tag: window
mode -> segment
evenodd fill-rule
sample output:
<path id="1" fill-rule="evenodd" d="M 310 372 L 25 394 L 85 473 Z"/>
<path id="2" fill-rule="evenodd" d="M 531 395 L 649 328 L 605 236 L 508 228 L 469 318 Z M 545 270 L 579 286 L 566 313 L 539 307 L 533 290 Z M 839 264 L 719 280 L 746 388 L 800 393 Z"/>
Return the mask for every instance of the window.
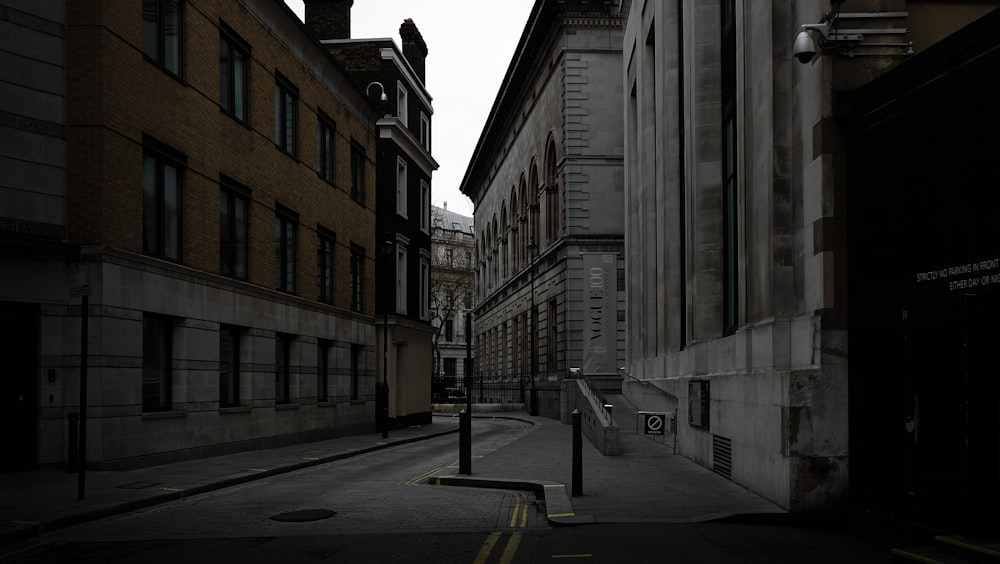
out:
<path id="1" fill-rule="evenodd" d="M 357 312 L 361 312 L 363 308 L 364 261 L 365 253 L 364 249 L 352 243 L 351 248 L 350 274 L 351 288 L 351 310 Z"/>
<path id="2" fill-rule="evenodd" d="M 334 122 L 327 116 L 323 113 L 319 111 L 318 120 L 318 132 L 317 149 L 318 155 L 317 172 L 319 176 L 327 182 L 332 184 L 334 181 L 334 144 L 336 127 Z"/>
<path id="3" fill-rule="evenodd" d="M 329 359 L 330 345 L 328 340 L 319 339 L 317 347 L 317 402 L 324 402 L 329 401 L 328 391 L 329 373 Z"/>
<path id="4" fill-rule="evenodd" d="M 366 158 L 365 151 L 358 143 L 352 141 L 351 154 L 351 197 L 359 203 L 363 204 L 365 200 L 364 187 L 365 163 Z"/>
<path id="5" fill-rule="evenodd" d="M 448 247 L 445 251 L 445 264 L 448 266 L 453 266 L 454 262 L 454 250 Z"/>
<path id="6" fill-rule="evenodd" d="M 231 277 L 241 280 L 247 280 L 248 276 L 249 228 L 250 189 L 224 177 L 220 181 L 222 188 L 220 194 L 220 270 L 222 275 Z"/>
<path id="7" fill-rule="evenodd" d="M 184 156 L 148 138 L 144 138 L 146 149 L 143 165 L 143 253 L 179 262 L 181 258 L 182 204 L 182 191 L 181 170 L 185 162 Z"/>
<path id="8" fill-rule="evenodd" d="M 219 347 L 219 407 L 234 407 L 239 405 L 240 399 L 240 332 L 239 328 L 230 326 L 222 326 L 220 330 Z"/>
<path id="9" fill-rule="evenodd" d="M 143 349 L 142 392 L 143 412 L 168 411 L 172 409 L 171 389 L 172 385 L 172 366 L 173 322 L 168 318 L 145 313 L 143 320 Z"/>
<path id="10" fill-rule="evenodd" d="M 407 251 L 406 244 L 398 242 L 396 246 L 396 293 L 395 298 L 396 308 L 396 312 L 400 314 L 407 314 L 407 305 L 406 301 L 407 293 Z"/>
<path id="11" fill-rule="evenodd" d="M 408 93 L 402 82 L 397 82 L 397 117 L 402 123 L 404 127 L 408 127 Z"/>
<path id="12" fill-rule="evenodd" d="M 182 0 L 142 0 L 142 42 L 144 54 L 163 68 L 174 75 L 180 76 L 182 67 L 182 41 L 183 23 Z"/>
<path id="13" fill-rule="evenodd" d="M 280 74 L 276 74 L 275 95 L 275 143 L 283 151 L 294 158 L 297 150 L 296 143 L 297 117 L 298 89 Z"/>
<path id="14" fill-rule="evenodd" d="M 320 226 L 317 227 L 318 239 L 318 274 L 317 278 L 318 286 L 318 301 L 326 303 L 333 303 L 334 279 L 335 237 L 334 233 Z"/>
<path id="15" fill-rule="evenodd" d="M 424 180 L 420 180 L 420 228 L 424 233 L 429 233 L 430 223 L 430 214 L 431 210 L 430 199 L 430 185 Z"/>
<path id="16" fill-rule="evenodd" d="M 245 124 L 248 119 L 248 76 L 251 58 L 249 45 L 227 26 L 220 25 L 220 107 L 226 112 Z"/>
<path id="17" fill-rule="evenodd" d="M 453 378 L 457 376 L 457 359 L 453 358 L 444 358 L 444 376 L 449 378 Z"/>
<path id="18" fill-rule="evenodd" d="M 722 164 L 723 178 L 723 319 L 725 334 L 732 334 L 736 329 L 738 321 L 738 220 L 739 210 L 737 176 L 736 86 L 737 76 L 736 59 L 737 61 L 735 0 L 722 0 L 722 126 L 723 160 Z"/>
<path id="19" fill-rule="evenodd" d="M 454 321 L 451 319 L 446 319 L 444 327 L 444 337 L 446 342 L 450 342 L 454 341 Z"/>
<path id="20" fill-rule="evenodd" d="M 360 359 L 362 350 L 362 346 L 357 344 L 352 344 L 351 347 L 350 382 L 350 399 L 355 400 L 359 399 L 360 385 Z"/>
<path id="21" fill-rule="evenodd" d="M 397 214 L 405 218 L 407 217 L 407 164 L 405 160 L 401 158 L 397 158 L 396 177 L 396 210 Z"/>
<path id="22" fill-rule="evenodd" d="M 276 288 L 281 291 L 294 294 L 296 290 L 296 231 L 298 220 L 297 214 L 279 205 L 276 211 L 275 231 L 276 281 Z"/>
<path id="23" fill-rule="evenodd" d="M 276 334 L 275 365 L 275 404 L 286 404 L 290 403 L 290 360 L 291 336 L 284 334 Z"/>
<path id="24" fill-rule="evenodd" d="M 556 372 L 558 368 L 557 357 L 557 303 L 553 300 L 548 303 L 547 320 L 547 368 L 550 373 Z"/>
<path id="25" fill-rule="evenodd" d="M 431 148 L 430 143 L 431 136 L 430 133 L 430 121 L 427 115 L 422 112 L 420 114 L 420 144 L 429 152 Z"/>
<path id="26" fill-rule="evenodd" d="M 419 265 L 420 271 L 420 285 L 419 308 L 420 319 L 427 320 L 430 318 L 429 295 L 430 287 L 430 263 L 429 256 L 421 256 Z"/>

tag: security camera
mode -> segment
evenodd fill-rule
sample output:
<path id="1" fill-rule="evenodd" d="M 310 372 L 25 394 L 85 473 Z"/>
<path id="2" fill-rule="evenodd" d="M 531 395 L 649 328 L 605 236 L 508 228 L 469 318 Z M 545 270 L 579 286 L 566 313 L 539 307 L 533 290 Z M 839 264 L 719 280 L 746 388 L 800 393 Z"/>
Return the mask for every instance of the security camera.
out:
<path id="1" fill-rule="evenodd" d="M 803 64 L 810 62 L 816 54 L 815 43 L 809 31 L 803 29 L 795 38 L 793 51 L 796 58 Z"/>

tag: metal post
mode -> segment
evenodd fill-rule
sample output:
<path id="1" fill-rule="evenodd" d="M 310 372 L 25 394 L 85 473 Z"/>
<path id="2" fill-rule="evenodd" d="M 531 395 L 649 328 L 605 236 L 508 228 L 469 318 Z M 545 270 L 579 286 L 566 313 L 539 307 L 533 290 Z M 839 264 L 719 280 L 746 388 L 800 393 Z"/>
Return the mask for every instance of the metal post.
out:
<path id="1" fill-rule="evenodd" d="M 459 473 L 468 475 L 471 474 L 471 413 L 463 409 L 460 413 L 460 466 Z"/>
<path id="2" fill-rule="evenodd" d="M 465 386 L 467 402 L 467 410 L 471 423 L 472 403 L 472 370 L 473 366 L 472 353 L 472 313 L 467 311 L 465 319 L 466 343 L 466 359 L 464 368 L 465 372 Z"/>
<path id="3" fill-rule="evenodd" d="M 578 408 L 574 410 L 571 415 L 572 427 L 572 497 L 578 497 L 583 495 L 582 447 L 582 437 L 581 414 Z"/>
<path id="4" fill-rule="evenodd" d="M 89 296 L 85 293 L 81 298 L 81 346 L 80 369 L 80 402 L 78 463 L 78 500 L 85 500 L 86 449 L 87 395 L 88 336 L 89 316 Z"/>

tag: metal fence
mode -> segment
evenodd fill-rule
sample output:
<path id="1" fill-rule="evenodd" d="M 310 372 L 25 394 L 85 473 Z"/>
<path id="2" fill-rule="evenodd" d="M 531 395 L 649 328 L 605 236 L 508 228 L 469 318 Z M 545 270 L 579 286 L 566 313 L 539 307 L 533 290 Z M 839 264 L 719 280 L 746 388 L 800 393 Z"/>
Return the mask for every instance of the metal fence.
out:
<path id="1" fill-rule="evenodd" d="M 524 378 L 515 377 L 494 377 L 474 378 L 471 386 L 472 398 L 473 403 L 484 404 L 495 404 L 528 403 L 530 382 Z M 432 382 L 432 403 L 460 403 L 468 401 L 468 393 L 463 377 L 436 377 Z"/>

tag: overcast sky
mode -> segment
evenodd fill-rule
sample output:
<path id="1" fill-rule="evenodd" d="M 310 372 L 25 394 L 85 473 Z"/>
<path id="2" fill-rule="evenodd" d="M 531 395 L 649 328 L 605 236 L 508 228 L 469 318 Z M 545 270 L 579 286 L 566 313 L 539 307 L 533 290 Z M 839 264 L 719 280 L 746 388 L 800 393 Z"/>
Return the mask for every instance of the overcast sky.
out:
<path id="1" fill-rule="evenodd" d="M 426 66 L 426 86 L 433 100 L 432 133 L 432 155 L 440 166 L 432 178 L 432 204 L 468 216 L 473 216 L 472 202 L 459 191 L 461 182 L 531 9 L 534 0 L 505 0 L 499 3 L 468 0 L 355 0 L 351 13 L 351 34 L 353 38 L 392 38 L 400 48 L 399 27 L 406 18 L 412 18 L 428 47 Z M 285 0 L 292 10 L 304 20 L 304 6 L 302 0 Z"/>

